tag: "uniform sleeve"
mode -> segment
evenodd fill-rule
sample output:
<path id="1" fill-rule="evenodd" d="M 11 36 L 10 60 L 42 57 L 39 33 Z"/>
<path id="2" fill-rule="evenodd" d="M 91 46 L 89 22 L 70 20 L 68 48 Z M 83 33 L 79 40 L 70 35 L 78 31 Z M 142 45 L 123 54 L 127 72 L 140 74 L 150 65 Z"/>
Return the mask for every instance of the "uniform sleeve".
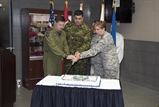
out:
<path id="1" fill-rule="evenodd" d="M 81 53 L 80 58 L 81 59 L 89 57 L 94 56 L 102 51 L 106 45 L 103 40 L 100 40 L 98 43 L 93 46 L 88 50 Z"/>
<path id="2" fill-rule="evenodd" d="M 64 51 L 66 55 L 67 53 L 67 56 L 70 52 L 69 51 L 69 47 L 67 43 L 66 36 L 65 38 L 63 46 L 64 44 Z"/>
<path id="3" fill-rule="evenodd" d="M 44 36 L 47 44 L 49 47 L 52 53 L 57 54 L 55 55 L 62 56 L 64 58 L 66 55 L 57 45 L 55 41 L 55 38 L 52 36 L 50 35 L 53 35 L 53 32 L 49 31 L 51 32 L 46 32 L 46 35 Z M 47 33 L 48 33 L 48 34 L 47 35 Z"/>

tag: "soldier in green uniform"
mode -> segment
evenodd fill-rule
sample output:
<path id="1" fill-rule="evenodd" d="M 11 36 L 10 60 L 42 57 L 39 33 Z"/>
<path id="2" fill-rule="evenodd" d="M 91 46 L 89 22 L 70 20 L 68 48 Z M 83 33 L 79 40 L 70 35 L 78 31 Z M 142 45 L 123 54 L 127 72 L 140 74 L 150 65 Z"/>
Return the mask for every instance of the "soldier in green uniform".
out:
<path id="1" fill-rule="evenodd" d="M 63 58 L 70 59 L 71 59 L 75 56 L 71 55 L 67 55 L 69 54 L 69 48 L 67 43 L 65 31 L 64 33 L 63 29 L 65 24 L 65 20 L 63 16 L 57 16 L 56 15 L 55 20 L 54 26 L 45 32 L 44 41 L 44 51 L 43 62 L 44 76 L 49 75 L 56 75 L 60 76 L 62 73 L 62 62 L 61 62 Z"/>
<path id="2" fill-rule="evenodd" d="M 68 44 L 70 52 L 70 54 L 74 54 L 77 51 L 82 52 L 88 50 L 90 47 L 91 38 L 90 33 L 90 29 L 83 21 L 83 12 L 80 10 L 76 10 L 74 13 L 74 20 L 73 22 L 69 22 L 66 24 L 64 29 L 66 33 L 66 37 Z M 78 61 L 78 62 L 73 65 L 72 64 L 71 70 L 70 67 L 72 63 L 71 61 L 66 60 L 65 63 L 65 71 L 69 70 L 70 69 L 69 74 L 73 74 L 86 75 L 87 73 L 88 63 L 89 59 L 87 58 L 88 59 L 83 59 Z"/>

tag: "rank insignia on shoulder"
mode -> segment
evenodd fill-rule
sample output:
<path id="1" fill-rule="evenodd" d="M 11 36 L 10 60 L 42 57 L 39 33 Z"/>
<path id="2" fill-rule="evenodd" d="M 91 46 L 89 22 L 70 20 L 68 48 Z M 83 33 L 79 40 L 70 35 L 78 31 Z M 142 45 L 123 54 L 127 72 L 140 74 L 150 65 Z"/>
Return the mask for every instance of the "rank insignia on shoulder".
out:
<path id="1" fill-rule="evenodd" d="M 46 37 L 49 37 L 50 33 L 48 32 L 46 32 Z"/>

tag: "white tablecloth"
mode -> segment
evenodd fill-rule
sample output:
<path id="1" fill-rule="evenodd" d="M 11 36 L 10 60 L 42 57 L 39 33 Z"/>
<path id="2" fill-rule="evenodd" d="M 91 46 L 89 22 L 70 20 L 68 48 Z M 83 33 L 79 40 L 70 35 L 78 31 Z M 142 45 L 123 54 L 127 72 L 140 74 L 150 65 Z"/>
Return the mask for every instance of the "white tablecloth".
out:
<path id="1" fill-rule="evenodd" d="M 101 79 L 101 82 L 100 87 L 83 87 L 85 88 L 89 88 L 104 89 L 117 90 L 121 90 L 120 83 L 121 82 L 117 79 Z M 56 84 L 60 76 L 46 76 L 46 77 L 37 83 L 36 85 L 53 86 L 56 86 Z M 74 86 L 63 86 L 66 87 L 76 87 Z"/>

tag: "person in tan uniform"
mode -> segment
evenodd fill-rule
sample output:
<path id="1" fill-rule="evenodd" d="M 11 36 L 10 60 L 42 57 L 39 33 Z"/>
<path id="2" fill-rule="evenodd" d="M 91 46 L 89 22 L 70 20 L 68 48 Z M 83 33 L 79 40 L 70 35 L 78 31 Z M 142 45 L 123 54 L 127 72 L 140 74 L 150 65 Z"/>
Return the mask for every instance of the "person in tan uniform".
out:
<path id="1" fill-rule="evenodd" d="M 63 30 L 65 24 L 65 20 L 63 16 L 56 16 L 55 19 L 54 26 L 46 31 L 44 37 L 44 51 L 43 62 L 44 76 L 49 75 L 55 75 L 60 76 L 62 73 L 62 62 L 61 62 L 63 58 L 67 59 L 71 59 L 75 57 L 73 55 L 69 55 L 69 49 L 66 39 L 66 35 L 64 31 Z"/>

